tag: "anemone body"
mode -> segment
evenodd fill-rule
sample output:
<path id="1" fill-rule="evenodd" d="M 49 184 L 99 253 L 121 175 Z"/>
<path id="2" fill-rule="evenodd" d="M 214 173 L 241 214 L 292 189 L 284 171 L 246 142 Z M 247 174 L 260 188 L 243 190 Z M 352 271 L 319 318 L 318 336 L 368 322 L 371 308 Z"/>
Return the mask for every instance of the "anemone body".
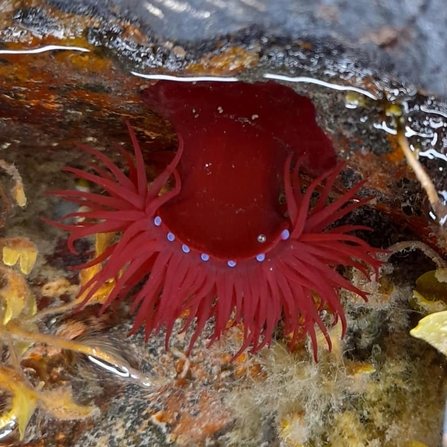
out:
<path id="1" fill-rule="evenodd" d="M 149 186 L 141 150 L 132 128 L 128 126 L 134 149 L 135 161 L 126 153 L 128 175 L 124 173 L 106 155 L 86 146 L 81 146 L 98 160 L 91 173 L 72 168 L 66 170 L 104 189 L 104 194 L 75 191 L 54 191 L 52 193 L 90 209 L 70 214 L 67 218 L 77 217 L 77 223 L 57 226 L 70 231 L 69 245 L 72 250 L 75 240 L 98 233 L 119 232 L 121 238 L 88 265 L 102 263 L 103 267 L 83 288 L 86 303 L 107 279 L 116 278 L 116 284 L 103 308 L 144 280 L 143 285 L 133 299 L 132 309 L 137 311 L 133 332 L 144 325 L 146 338 L 165 327 L 168 341 L 177 317 L 186 315 L 184 330 L 195 324 L 191 348 L 207 321 L 214 317 L 214 330 L 210 341 L 218 339 L 228 326 L 243 323 L 244 339 L 240 352 L 248 348 L 254 352 L 271 343 L 274 329 L 281 319 L 292 344 L 309 334 L 316 352 L 315 324 L 321 329 L 330 343 L 320 312 L 324 309 L 341 320 L 344 332 L 346 323 L 338 292 L 341 287 L 354 292 L 366 299 L 365 293 L 356 288 L 333 268 L 338 265 L 354 267 L 369 275 L 368 265 L 376 269 L 380 264 L 375 255 L 377 250 L 349 232 L 366 228 L 359 226 L 333 226 L 334 222 L 369 201 L 356 196 L 361 183 L 331 203 L 329 196 L 342 165 L 333 166 L 334 156 L 328 139 L 315 123 L 313 107 L 306 98 L 284 95 L 283 86 L 239 84 L 223 93 L 228 87 L 209 85 L 196 87 L 160 83 L 144 93 L 146 102 L 156 111 L 173 122 L 178 134 L 179 146 L 173 160 Z M 319 174 L 306 190 L 302 191 L 299 174 L 305 158 L 307 171 Z M 311 119 L 303 117 L 303 104 L 311 113 Z M 169 179 L 173 186 L 168 192 L 161 193 Z M 246 97 L 234 108 L 235 99 L 242 94 Z M 282 192 L 285 197 L 285 208 L 278 199 Z M 315 154 L 315 140 L 321 150 Z"/>

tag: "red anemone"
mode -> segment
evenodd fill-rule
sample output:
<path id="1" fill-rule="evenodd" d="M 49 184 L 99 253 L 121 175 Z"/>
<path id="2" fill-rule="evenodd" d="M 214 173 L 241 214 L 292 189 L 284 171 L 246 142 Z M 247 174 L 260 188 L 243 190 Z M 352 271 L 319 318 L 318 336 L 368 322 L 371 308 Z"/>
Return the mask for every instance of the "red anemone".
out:
<path id="1" fill-rule="evenodd" d="M 271 83 L 258 85 L 236 83 L 233 87 L 218 85 L 183 86 L 160 83 L 145 92 L 145 99 L 155 111 L 172 120 L 177 131 L 179 144 L 175 157 L 162 173 L 148 186 L 145 164 L 137 139 L 130 125 L 128 127 L 135 153 L 135 161 L 124 151 L 128 166 L 127 176 L 105 155 L 87 146 L 80 146 L 104 165 L 93 164 L 93 174 L 73 167 L 65 170 L 102 188 L 105 194 L 77 191 L 53 191 L 57 196 L 90 209 L 73 213 L 64 218 L 77 218 L 76 224 L 55 224 L 71 232 L 69 247 L 78 239 L 99 233 L 120 232 L 122 237 L 89 265 L 103 263 L 103 267 L 80 292 L 88 291 L 85 302 L 110 278 L 116 278 L 116 285 L 102 309 L 145 279 L 132 304 L 132 310 L 138 309 L 133 331 L 144 325 L 146 338 L 165 327 L 168 341 L 177 317 L 186 314 L 185 331 L 195 321 L 195 330 L 191 342 L 191 348 L 207 321 L 214 317 L 214 331 L 210 341 L 217 340 L 229 325 L 243 323 L 244 341 L 240 352 L 248 348 L 254 352 L 271 343 L 273 331 L 280 320 L 284 321 L 285 332 L 291 336 L 291 346 L 308 333 L 316 350 L 315 323 L 330 341 L 319 311 L 326 309 L 347 328 L 344 314 L 337 291 L 342 287 L 366 298 L 366 294 L 355 287 L 333 268 L 338 265 L 357 268 L 368 278 L 370 265 L 376 270 L 381 264 L 376 258 L 377 249 L 349 233 L 366 227 L 354 225 L 335 226 L 335 222 L 370 200 L 356 197 L 362 182 L 336 200 L 329 200 L 333 185 L 343 165 L 333 166 L 334 156 L 329 140 L 315 124 L 313 107 L 308 99 L 298 96 L 291 90 Z M 320 173 L 303 193 L 299 175 L 304 159 L 307 163 L 306 171 Z M 161 192 L 170 178 L 173 186 L 168 192 Z M 285 194 L 286 210 L 281 206 L 279 196 Z M 312 116 L 303 118 L 302 105 Z M 243 105 L 232 107 L 235 100 Z"/>

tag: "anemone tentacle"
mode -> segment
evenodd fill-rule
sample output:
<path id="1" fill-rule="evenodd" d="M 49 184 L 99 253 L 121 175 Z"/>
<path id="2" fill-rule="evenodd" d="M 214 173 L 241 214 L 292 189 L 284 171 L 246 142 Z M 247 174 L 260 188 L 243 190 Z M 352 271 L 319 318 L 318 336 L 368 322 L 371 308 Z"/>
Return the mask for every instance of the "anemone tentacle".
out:
<path id="1" fill-rule="evenodd" d="M 54 190 L 46 192 L 49 195 L 55 195 L 63 198 L 70 199 L 70 202 L 81 206 L 85 206 L 90 208 L 101 209 L 117 208 L 120 209 L 135 209 L 127 200 L 114 198 L 110 196 L 105 196 L 88 192 L 73 190 Z"/>
<path id="2" fill-rule="evenodd" d="M 104 164 L 104 166 L 108 168 L 111 174 L 113 174 L 115 178 L 118 182 L 122 186 L 131 190 L 134 189 L 134 185 L 131 179 L 126 176 L 111 159 L 101 152 L 87 145 L 83 144 L 77 144 L 77 147 L 94 156 L 98 160 Z M 99 169 L 101 173 L 100 175 L 109 178 L 107 174 L 104 175 L 105 171 L 100 168 L 100 166 L 95 163 L 91 163 L 90 166 L 92 166 L 96 169 Z"/>
<path id="3" fill-rule="evenodd" d="M 165 185 L 171 175 L 178 175 L 176 168 L 180 160 L 184 150 L 183 145 L 183 141 L 182 137 L 178 134 L 178 146 L 176 154 L 170 164 L 166 168 L 154 181 L 150 187 L 147 193 L 147 199 L 148 201 L 147 206 L 149 206 L 149 202 L 151 202 L 158 197 L 162 189 Z M 176 185 L 179 190 L 179 177 L 176 177 Z M 135 147 L 135 151 L 141 153 L 139 146 Z M 161 202 L 160 205 L 163 203 L 165 202 Z M 135 136 L 133 132 L 132 130 L 133 135 Z"/>
<path id="4" fill-rule="evenodd" d="M 102 176 L 89 173 L 77 168 L 67 167 L 63 171 L 69 172 L 77 177 L 88 181 L 101 187 L 113 197 L 116 196 L 125 200 L 135 207 L 137 209 L 142 209 L 143 198 L 137 194 L 134 190 L 134 188 L 130 189 L 124 187 L 107 177 Z"/>

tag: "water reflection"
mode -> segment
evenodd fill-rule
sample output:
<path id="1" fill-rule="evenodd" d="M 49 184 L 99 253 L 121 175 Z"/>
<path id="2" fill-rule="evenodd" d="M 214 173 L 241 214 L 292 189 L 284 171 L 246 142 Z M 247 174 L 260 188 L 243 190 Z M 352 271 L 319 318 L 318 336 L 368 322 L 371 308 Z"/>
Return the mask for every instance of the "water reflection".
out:
<path id="1" fill-rule="evenodd" d="M 132 379 L 138 381 L 138 383 L 146 387 L 151 387 L 155 385 L 155 382 L 150 377 L 135 369 L 130 366 L 109 364 L 95 357 L 91 356 L 86 357 L 93 363 L 105 370 L 120 377 Z"/>
<path id="2" fill-rule="evenodd" d="M 16 55 L 33 54 L 37 54 L 52 51 L 60 50 L 67 51 L 90 52 L 90 50 L 86 48 L 73 46 L 48 45 L 46 46 L 37 48 L 20 50 L 0 50 L 0 55 Z"/>
<path id="3" fill-rule="evenodd" d="M 3 440 L 9 436 L 17 427 L 17 419 L 14 415 L 12 418 L 8 419 L 8 420 L 4 426 L 0 427 L 0 440 Z"/>
<path id="4" fill-rule="evenodd" d="M 179 76 L 159 74 L 146 74 L 140 73 L 133 71 L 129 72 L 135 76 L 151 80 L 163 80 L 181 82 L 199 82 L 203 81 L 224 82 L 237 82 L 240 80 L 235 77 L 224 77 L 202 76 L 195 76 L 191 77 L 185 76 Z"/>
<path id="5" fill-rule="evenodd" d="M 379 97 L 368 91 L 357 87 L 345 85 L 341 85 L 328 82 L 318 79 L 310 77 L 302 76 L 296 77 L 292 77 L 280 75 L 269 73 L 262 75 L 266 79 L 279 80 L 281 81 L 297 83 L 308 83 L 321 86 L 335 90 L 342 91 L 355 92 L 370 98 L 378 101 Z"/>

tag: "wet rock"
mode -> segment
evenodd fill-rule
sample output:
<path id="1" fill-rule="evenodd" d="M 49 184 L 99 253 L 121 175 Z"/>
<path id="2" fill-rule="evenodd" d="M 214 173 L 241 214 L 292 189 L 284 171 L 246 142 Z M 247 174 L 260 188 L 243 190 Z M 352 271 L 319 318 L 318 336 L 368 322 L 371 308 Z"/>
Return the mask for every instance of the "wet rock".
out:
<path id="1" fill-rule="evenodd" d="M 274 78 L 314 101 L 318 122 L 332 140 L 339 158 L 346 161 L 347 168 L 336 186 L 341 192 L 363 178 L 367 180 L 363 193 L 377 196 L 371 207 L 353 219 L 371 226 L 377 231 L 370 242 L 384 247 L 402 239 L 418 238 L 445 254 L 447 250 L 442 232 L 432 218 L 425 192 L 405 159 L 396 135 L 403 130 L 414 153 L 418 155 L 443 203 L 447 202 L 447 107 L 441 98 L 423 92 L 445 93 L 443 56 L 446 42 L 442 19 L 430 24 L 432 17 L 446 14 L 440 0 L 424 2 L 392 2 L 388 5 L 336 2 L 228 2 L 227 8 L 200 2 L 111 2 L 50 0 L 25 7 L 21 1 L 7 0 L 0 7 L 0 156 L 18 167 L 27 193 L 28 207 L 9 218 L 3 232 L 9 237 L 25 235 L 36 243 L 41 259 L 29 280 L 37 297 L 46 305 L 52 300 L 42 292 L 50 280 L 65 277 L 67 290 L 58 299 L 67 301 L 75 295 L 76 276 L 65 267 L 77 261 L 65 247 L 65 235 L 42 223 L 39 216 L 60 216 L 66 211 L 57 200 L 44 195 L 45 190 L 73 186 L 72 179 L 60 170 L 65 164 L 86 167 L 85 155 L 73 146 L 77 141 L 101 149 L 118 161 L 113 144 L 129 144 L 124 122 L 129 119 L 148 159 L 152 159 L 157 172 L 158 154 L 176 149 L 176 138 L 171 125 L 143 106 L 139 93 L 161 76 L 190 76 L 236 77 L 249 83 Z M 233 364 L 227 352 L 234 339 L 209 352 L 204 343 L 193 353 L 187 375 L 182 376 L 185 359 L 164 351 L 163 336 L 156 336 L 147 347 L 140 336 L 126 340 L 131 318 L 120 312 L 120 325 L 109 321 L 99 326 L 113 336 L 139 359 L 139 368 L 170 380 L 171 387 L 154 392 L 113 376 L 86 363 L 76 364 L 70 384 L 79 391 L 85 382 L 96 384 L 87 396 L 103 409 L 102 420 L 65 424 L 45 419 L 46 441 L 36 423 L 28 435 L 28 445 L 62 446 L 109 445 L 166 445 L 171 441 L 180 445 L 229 445 L 235 420 L 227 396 L 237 396 L 240 378 L 243 390 L 251 380 L 260 383 L 270 372 L 267 362 L 252 359 Z M 271 415 L 262 414 L 264 438 L 273 444 L 276 434 Z M 20 53 L 24 50 L 40 48 L 50 45 L 59 46 L 42 53 Z M 174 341 L 177 348 L 187 347 L 181 336 Z M 302 414 L 297 410 L 288 420 L 301 421 Z M 363 348 L 362 360 L 368 357 L 374 347 Z M 245 403 L 242 398 L 233 405 L 240 411 Z M 87 243 L 81 247 L 84 258 L 89 250 Z M 59 320 L 44 323 L 52 330 Z M 394 375 L 391 365 L 387 366 L 388 379 Z M 403 322 L 398 335 L 406 337 Z M 277 426 L 277 433 L 287 431 L 285 426 Z M 365 316 L 357 308 L 351 315 Z M 375 316 L 391 312 L 388 307 Z M 291 368 L 294 360 L 284 362 Z"/>

